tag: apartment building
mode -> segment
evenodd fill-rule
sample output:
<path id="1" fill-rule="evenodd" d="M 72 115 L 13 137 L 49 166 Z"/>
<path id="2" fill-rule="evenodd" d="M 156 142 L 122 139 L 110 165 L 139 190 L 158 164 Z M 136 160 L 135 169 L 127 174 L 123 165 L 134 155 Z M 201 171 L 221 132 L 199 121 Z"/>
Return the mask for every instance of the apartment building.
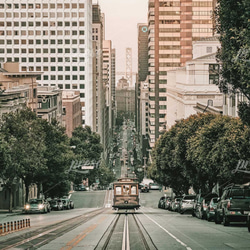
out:
<path id="1" fill-rule="evenodd" d="M 92 127 L 93 123 L 92 70 L 92 0 L 6 0 L 0 4 L 0 62 L 20 62 L 20 72 L 45 72 L 38 80 L 40 86 L 57 86 L 61 89 L 79 91 L 81 100 L 82 110 L 82 117 L 83 123 Z"/>
<path id="2" fill-rule="evenodd" d="M 174 0 L 170 1 L 158 0 L 149 0 L 148 9 L 148 37 L 149 77 L 149 134 L 150 146 L 153 147 L 162 130 L 164 132 L 166 128 L 167 106 L 166 90 L 167 90 L 167 71 L 178 67 L 185 66 L 186 62 L 192 59 L 192 42 L 198 40 L 202 37 L 211 37 L 213 34 L 213 28 L 214 24 L 212 18 L 215 1 L 211 0 L 204 1 L 202 0 Z"/>

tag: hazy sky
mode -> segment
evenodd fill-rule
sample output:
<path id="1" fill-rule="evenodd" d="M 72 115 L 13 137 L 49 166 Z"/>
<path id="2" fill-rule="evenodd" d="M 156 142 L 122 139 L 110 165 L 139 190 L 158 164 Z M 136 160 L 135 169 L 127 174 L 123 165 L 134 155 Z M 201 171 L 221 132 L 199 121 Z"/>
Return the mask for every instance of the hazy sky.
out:
<path id="1" fill-rule="evenodd" d="M 133 55 L 133 71 L 137 71 L 137 23 L 147 23 L 147 10 L 148 0 L 98 0 L 102 12 L 105 13 L 105 31 L 106 29 L 105 38 L 107 40 L 112 40 L 113 46 L 116 50 L 116 71 L 125 71 L 126 69 L 125 56 L 126 58 L 126 47 L 131 47 Z M 97 0 L 93 0 L 93 3 L 97 3 Z"/>

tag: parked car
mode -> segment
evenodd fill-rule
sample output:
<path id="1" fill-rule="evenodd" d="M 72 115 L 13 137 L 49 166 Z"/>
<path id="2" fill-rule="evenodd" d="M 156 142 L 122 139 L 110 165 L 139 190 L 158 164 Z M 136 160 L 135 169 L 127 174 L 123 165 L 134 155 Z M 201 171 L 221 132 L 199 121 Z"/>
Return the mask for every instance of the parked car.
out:
<path id="1" fill-rule="evenodd" d="M 247 217 L 250 211 L 250 186 L 244 185 L 238 185 L 232 184 L 224 188 L 221 198 L 218 198 L 218 202 L 217 206 L 215 210 L 215 217 L 214 219 L 216 224 L 220 224 L 222 222 L 224 226 L 228 226 L 232 222 L 245 222 L 247 221 Z"/>
<path id="2" fill-rule="evenodd" d="M 179 213 L 183 214 L 184 213 L 188 212 L 192 212 L 193 208 L 194 201 L 195 197 L 195 195 L 184 195 L 181 201 L 180 202 L 179 209 Z"/>
<path id="3" fill-rule="evenodd" d="M 162 196 L 159 201 L 158 204 L 158 208 L 163 208 L 164 210 L 165 206 L 165 202 L 167 198 L 166 196 Z"/>
<path id="4" fill-rule="evenodd" d="M 171 210 L 171 206 L 172 198 L 171 197 L 167 197 L 165 201 L 165 207 L 163 207 L 167 210 Z"/>
<path id="5" fill-rule="evenodd" d="M 206 219 L 207 213 L 206 214 L 207 208 L 210 202 L 213 197 L 217 197 L 218 199 L 218 195 L 216 194 L 208 193 L 210 194 L 197 194 L 194 203 L 192 215 L 195 216 L 200 219 Z"/>
<path id="6" fill-rule="evenodd" d="M 69 199 L 70 209 L 74 209 L 74 203 L 71 199 L 70 201 Z"/>
<path id="7" fill-rule="evenodd" d="M 51 210 L 57 210 L 58 211 L 63 210 L 63 205 L 62 200 L 58 199 L 54 199 L 50 201 Z"/>
<path id="8" fill-rule="evenodd" d="M 67 198 L 63 198 L 61 199 L 63 204 L 63 209 L 70 209 L 70 200 Z"/>
<path id="9" fill-rule="evenodd" d="M 210 221 L 214 220 L 215 210 L 217 206 L 218 201 L 218 197 L 214 197 L 216 198 L 212 198 L 210 202 L 206 211 L 206 216 L 208 221 Z"/>
<path id="10" fill-rule="evenodd" d="M 23 212 L 26 213 L 37 213 L 35 212 L 41 213 L 45 213 L 50 212 L 50 207 L 48 202 L 44 199 L 30 199 L 28 203 L 24 206 L 24 208 Z"/>
<path id="11" fill-rule="evenodd" d="M 152 190 L 159 190 L 160 189 L 160 185 L 156 183 L 149 183 L 149 189 Z"/>
<path id="12" fill-rule="evenodd" d="M 179 210 L 180 201 L 182 200 L 182 197 L 176 197 L 172 200 L 171 205 L 171 210 L 175 212 Z"/>
<path id="13" fill-rule="evenodd" d="M 248 230 L 250 233 L 250 214 L 249 212 L 247 219 L 247 224 Z"/>
<path id="14" fill-rule="evenodd" d="M 142 184 L 141 187 L 141 192 L 149 192 L 149 188 L 147 184 Z"/>

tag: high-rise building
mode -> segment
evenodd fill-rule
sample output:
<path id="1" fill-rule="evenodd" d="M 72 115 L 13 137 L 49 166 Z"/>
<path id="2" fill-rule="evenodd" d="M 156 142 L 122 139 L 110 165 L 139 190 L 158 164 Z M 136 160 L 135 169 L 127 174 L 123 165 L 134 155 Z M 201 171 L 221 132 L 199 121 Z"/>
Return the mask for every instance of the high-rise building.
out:
<path id="1" fill-rule="evenodd" d="M 95 131 L 100 135 L 102 145 L 104 142 L 104 124 L 105 118 L 104 120 L 105 108 L 105 85 L 103 81 L 103 57 L 102 53 L 103 47 L 103 37 L 104 31 L 103 22 L 104 22 L 100 7 L 98 4 L 94 4 L 92 9 L 93 13 L 92 20 L 93 20 L 92 29 L 93 51 L 94 58 L 93 63 L 93 88 L 94 96 L 93 94 L 94 115 Z"/>
<path id="2" fill-rule="evenodd" d="M 38 79 L 40 85 L 45 86 L 57 86 L 62 89 L 79 91 L 81 100 L 83 124 L 93 127 L 93 100 L 92 69 L 92 0 L 5 0 L 0 5 L 0 62 L 7 62 L 12 61 L 20 63 L 20 72 L 28 72 L 39 71 L 44 73 L 40 79 Z"/>
<path id="3" fill-rule="evenodd" d="M 112 65 L 112 60 L 114 64 L 112 53 L 112 41 L 110 40 L 104 40 L 103 43 L 103 82 L 105 85 L 106 89 L 105 94 L 106 92 L 105 103 L 106 108 L 105 117 L 105 146 L 103 146 L 107 149 L 105 157 L 109 157 L 109 146 L 111 145 L 112 139 L 112 129 L 113 131 L 112 124 L 112 104 L 113 100 L 112 95 L 112 88 L 113 90 L 112 84 L 115 84 L 113 74 L 115 74 L 116 73 L 111 71 L 115 68 Z"/>
<path id="4" fill-rule="evenodd" d="M 115 125 L 116 111 L 116 50 L 113 48 L 111 51 L 111 88 L 112 106 L 112 134 Z"/>
<path id="5" fill-rule="evenodd" d="M 148 144 L 147 136 L 148 134 L 148 86 L 144 87 L 148 84 L 145 83 L 148 73 L 148 24 L 137 24 L 138 44 L 138 74 L 136 79 L 135 92 L 135 99 L 136 97 L 135 103 L 136 107 L 135 108 L 135 124 L 139 140 L 139 143 L 143 152 L 145 151 L 144 149 Z M 147 141 L 147 143 L 144 142 Z M 142 155 L 145 156 L 145 154 Z"/>
<path id="6" fill-rule="evenodd" d="M 184 66 L 186 61 L 192 59 L 192 42 L 198 40 L 202 37 L 211 37 L 213 34 L 213 21 L 211 17 L 213 12 L 215 0 L 209 0 L 205 1 L 197 0 L 174 0 L 170 1 L 158 0 L 149 0 L 148 11 L 148 24 L 149 34 L 148 38 L 149 73 L 149 134 L 150 146 L 152 147 L 159 136 L 161 131 L 164 131 L 166 127 L 167 101 L 166 97 L 167 81 L 167 71 L 179 67 Z"/>

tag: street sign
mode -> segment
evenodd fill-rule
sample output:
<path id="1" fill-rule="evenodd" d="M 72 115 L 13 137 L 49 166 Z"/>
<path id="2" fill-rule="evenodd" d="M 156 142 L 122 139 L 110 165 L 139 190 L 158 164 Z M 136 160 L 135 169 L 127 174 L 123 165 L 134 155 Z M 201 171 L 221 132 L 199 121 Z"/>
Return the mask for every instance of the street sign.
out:
<path id="1" fill-rule="evenodd" d="M 93 170 L 94 168 L 94 166 L 81 166 L 81 169 L 84 170 Z"/>

